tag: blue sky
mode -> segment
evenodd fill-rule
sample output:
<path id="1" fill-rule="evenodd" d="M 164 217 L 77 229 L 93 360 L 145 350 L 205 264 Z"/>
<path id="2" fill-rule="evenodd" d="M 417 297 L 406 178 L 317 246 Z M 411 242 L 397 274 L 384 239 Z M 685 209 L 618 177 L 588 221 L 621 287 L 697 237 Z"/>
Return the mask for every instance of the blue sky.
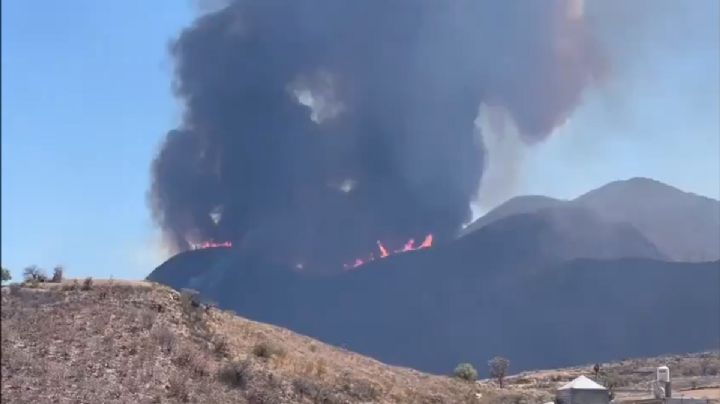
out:
<path id="1" fill-rule="evenodd" d="M 49 268 L 58 263 L 66 265 L 69 275 L 140 279 L 164 259 L 146 202 L 150 162 L 165 132 L 179 123 L 180 107 L 171 94 L 172 63 L 167 53 L 168 42 L 191 21 L 196 10 L 191 2 L 172 0 L 72 1 L 73 6 L 53 0 L 9 0 L 2 3 L 2 262 L 18 279 L 23 267 L 33 263 Z M 685 12 L 665 12 L 627 28 L 643 34 L 626 36 L 620 31 L 607 36 L 613 55 L 618 61 L 608 82 L 586 94 L 586 99 L 565 127 L 543 144 L 523 149 L 513 186 L 506 189 L 502 198 L 524 193 L 544 194 L 562 198 L 573 197 L 609 181 L 637 176 L 653 177 L 685 190 L 720 198 L 720 95 L 718 41 L 718 2 L 697 0 Z"/>

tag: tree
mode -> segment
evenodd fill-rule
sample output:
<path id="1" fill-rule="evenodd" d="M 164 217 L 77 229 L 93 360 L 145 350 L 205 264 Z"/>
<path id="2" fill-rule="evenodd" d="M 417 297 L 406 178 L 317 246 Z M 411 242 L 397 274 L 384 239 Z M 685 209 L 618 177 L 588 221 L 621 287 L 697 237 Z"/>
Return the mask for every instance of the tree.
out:
<path id="1" fill-rule="evenodd" d="M 10 272 L 7 268 L 2 267 L 2 282 L 8 281 L 12 279 Z"/>
<path id="2" fill-rule="evenodd" d="M 468 381 L 474 381 L 478 378 L 478 373 L 472 365 L 468 363 L 461 363 L 455 368 L 454 372 L 454 376 L 461 379 Z"/>
<path id="3" fill-rule="evenodd" d="M 54 269 L 52 279 L 51 281 L 54 282 L 59 283 L 63 281 L 64 267 L 61 265 L 57 265 Z"/>
<path id="4" fill-rule="evenodd" d="M 595 375 L 596 380 L 599 374 L 600 368 L 600 364 L 598 363 L 596 363 L 593 368 L 594 373 Z"/>
<path id="5" fill-rule="evenodd" d="M 500 387 L 504 387 L 504 379 L 507 373 L 510 363 L 508 359 L 501 357 L 495 357 L 488 362 L 490 370 L 490 375 L 497 380 Z"/>
<path id="6" fill-rule="evenodd" d="M 47 276 L 44 270 L 35 265 L 31 265 L 24 269 L 23 276 L 26 281 L 44 282 L 47 280 Z"/>

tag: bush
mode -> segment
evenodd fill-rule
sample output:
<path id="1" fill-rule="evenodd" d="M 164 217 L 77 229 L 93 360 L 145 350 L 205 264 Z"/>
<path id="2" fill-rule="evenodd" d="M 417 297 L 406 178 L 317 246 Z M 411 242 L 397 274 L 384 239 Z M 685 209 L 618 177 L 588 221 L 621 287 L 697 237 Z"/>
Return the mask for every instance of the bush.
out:
<path id="1" fill-rule="evenodd" d="M 247 360 L 239 362 L 231 362 L 220 369 L 218 376 L 219 380 L 231 387 L 245 389 L 249 383 L 252 374 L 251 363 Z"/>
<path id="2" fill-rule="evenodd" d="M 153 335 L 160 347 L 164 352 L 170 353 L 174 350 L 176 343 L 176 337 L 174 333 L 170 329 L 166 327 L 163 327 L 156 329 Z"/>
<path id="3" fill-rule="evenodd" d="M 79 284 L 77 280 L 78 279 L 74 279 L 72 283 L 66 283 L 62 285 L 62 290 L 65 291 L 71 291 L 79 289 Z"/>
<path id="4" fill-rule="evenodd" d="M 190 394 L 189 390 L 187 386 L 187 379 L 181 376 L 177 375 L 170 378 L 168 385 L 168 395 L 176 399 L 180 402 L 190 402 Z"/>
<path id="5" fill-rule="evenodd" d="M 293 388 L 298 395 L 309 397 L 317 397 L 320 389 L 316 384 L 310 380 L 305 378 L 298 378 L 293 381 Z"/>
<path id="6" fill-rule="evenodd" d="M 51 282 L 59 283 L 62 282 L 64 269 L 62 266 L 59 265 L 54 268 L 52 277 Z"/>
<path id="7" fill-rule="evenodd" d="M 178 351 L 173 360 L 178 366 L 187 369 L 190 373 L 190 374 L 198 377 L 202 377 L 208 375 L 208 364 L 206 358 L 202 356 L 202 354 L 194 350 L 190 347 L 182 346 L 176 351 Z"/>
<path id="8" fill-rule="evenodd" d="M 374 402 L 380 395 L 380 390 L 369 381 L 360 379 L 354 379 L 344 375 L 342 383 L 342 391 L 347 395 L 359 402 Z"/>
<path id="9" fill-rule="evenodd" d="M 10 272 L 7 268 L 2 267 L 2 282 L 10 281 L 12 278 Z"/>
<path id="10" fill-rule="evenodd" d="M 190 289 L 182 289 L 180 295 L 181 307 L 183 311 L 187 316 L 191 322 L 196 324 L 200 323 L 203 318 L 202 310 L 200 310 L 201 306 L 199 299 L 199 294 L 197 291 Z"/>
<path id="11" fill-rule="evenodd" d="M 180 298 L 181 304 L 184 310 L 189 311 L 200 306 L 198 298 L 199 293 L 192 289 L 183 288 L 185 289 L 181 289 Z"/>
<path id="12" fill-rule="evenodd" d="M 286 352 L 284 348 L 278 344 L 268 341 L 264 341 L 259 343 L 253 347 L 253 354 L 259 358 L 268 359 L 274 356 L 280 357 L 284 356 Z"/>
<path id="13" fill-rule="evenodd" d="M 21 289 L 21 285 L 17 283 L 14 283 L 9 285 L 9 292 L 11 296 L 19 296 L 20 294 Z"/>
<path id="14" fill-rule="evenodd" d="M 83 282 L 81 289 L 81 290 L 86 291 L 88 291 L 92 289 L 93 285 L 93 281 L 92 277 L 87 277 Z"/>
<path id="15" fill-rule="evenodd" d="M 473 381 L 477 380 L 478 374 L 475 368 L 471 364 L 467 363 L 460 363 L 455 369 L 453 373 L 455 377 L 468 381 Z"/>
<path id="16" fill-rule="evenodd" d="M 221 356 L 227 356 L 229 353 L 229 343 L 226 337 L 220 336 L 216 336 L 212 341 L 213 345 L 213 349 L 215 353 Z"/>
<path id="17" fill-rule="evenodd" d="M 150 330 L 155 322 L 157 316 L 156 313 L 149 310 L 146 310 L 141 312 L 139 316 L 142 328 L 148 330 Z"/>

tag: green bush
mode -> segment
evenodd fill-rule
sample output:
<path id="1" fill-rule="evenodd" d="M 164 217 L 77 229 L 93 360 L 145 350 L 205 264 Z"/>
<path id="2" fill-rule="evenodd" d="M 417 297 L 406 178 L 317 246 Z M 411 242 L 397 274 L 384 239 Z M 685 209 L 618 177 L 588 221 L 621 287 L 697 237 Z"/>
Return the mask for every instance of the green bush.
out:
<path id="1" fill-rule="evenodd" d="M 460 363 L 455 369 L 453 373 L 455 377 L 468 381 L 473 381 L 477 380 L 478 374 L 475 368 L 471 364 L 467 363 Z"/>
<path id="2" fill-rule="evenodd" d="M 8 269 L 3 267 L 2 270 L 2 282 L 9 281 L 12 279 L 10 272 Z"/>

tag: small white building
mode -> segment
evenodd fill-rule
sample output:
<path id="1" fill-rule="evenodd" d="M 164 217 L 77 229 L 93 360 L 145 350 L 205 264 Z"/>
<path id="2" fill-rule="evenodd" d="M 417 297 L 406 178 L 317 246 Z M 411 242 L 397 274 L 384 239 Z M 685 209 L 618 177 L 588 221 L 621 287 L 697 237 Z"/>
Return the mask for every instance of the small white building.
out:
<path id="1" fill-rule="evenodd" d="M 579 377 L 559 388 L 556 394 L 556 403 L 561 404 L 608 404 L 610 400 L 608 389 L 588 378 L 584 376 Z"/>

